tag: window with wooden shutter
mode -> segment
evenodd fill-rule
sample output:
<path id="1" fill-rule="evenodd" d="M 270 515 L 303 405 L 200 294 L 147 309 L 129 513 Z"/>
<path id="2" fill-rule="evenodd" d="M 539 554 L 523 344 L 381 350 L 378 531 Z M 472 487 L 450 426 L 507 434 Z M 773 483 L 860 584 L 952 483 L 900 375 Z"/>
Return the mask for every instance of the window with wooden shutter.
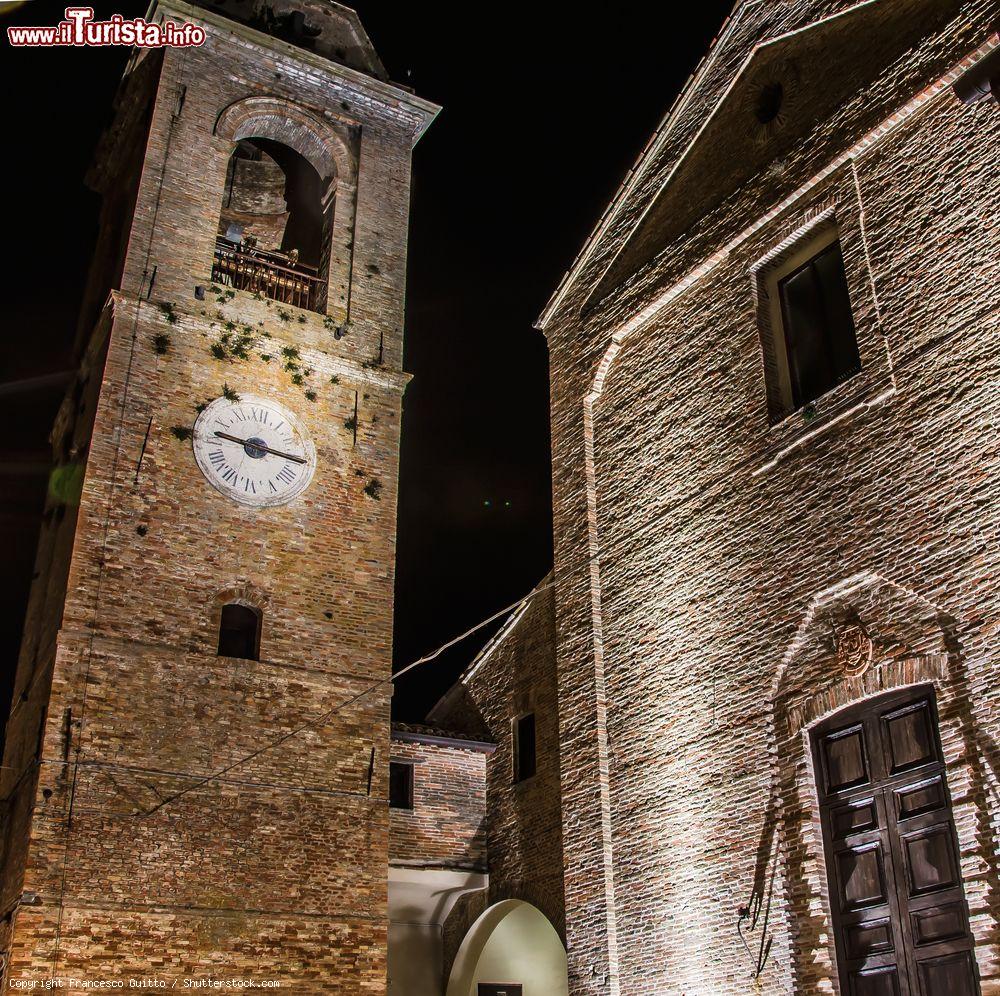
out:
<path id="1" fill-rule="evenodd" d="M 757 271 L 758 291 L 758 325 L 760 330 L 769 411 L 772 425 L 810 404 L 861 371 L 861 361 L 841 244 L 836 226 L 824 225 L 816 234 L 781 253 Z"/>
<path id="2" fill-rule="evenodd" d="M 833 242 L 777 282 L 793 409 L 797 409 L 816 399 L 860 369 L 860 360 L 839 239 Z"/>

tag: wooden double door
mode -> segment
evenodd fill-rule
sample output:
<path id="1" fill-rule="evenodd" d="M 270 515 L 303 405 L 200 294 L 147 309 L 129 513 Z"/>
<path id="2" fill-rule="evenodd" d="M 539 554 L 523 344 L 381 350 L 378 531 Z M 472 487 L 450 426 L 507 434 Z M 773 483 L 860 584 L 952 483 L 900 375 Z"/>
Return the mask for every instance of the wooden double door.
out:
<path id="1" fill-rule="evenodd" d="M 924 686 L 875 698 L 837 714 L 812 731 L 812 745 L 820 800 L 827 870 L 842 996 L 979 996 L 980 990 L 961 876 L 958 847 L 941 748 L 933 689 Z"/>

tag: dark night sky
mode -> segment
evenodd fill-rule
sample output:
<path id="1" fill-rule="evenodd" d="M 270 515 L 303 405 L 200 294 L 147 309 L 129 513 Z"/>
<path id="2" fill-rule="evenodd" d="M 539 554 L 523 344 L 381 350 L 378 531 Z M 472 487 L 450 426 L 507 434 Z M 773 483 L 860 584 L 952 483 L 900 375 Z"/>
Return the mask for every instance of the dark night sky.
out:
<path id="1" fill-rule="evenodd" d="M 405 396 L 397 572 L 396 664 L 404 664 L 523 595 L 551 566 L 547 361 L 544 338 L 531 325 L 658 121 L 722 25 L 731 3 L 550 3 L 515 6 L 391 2 L 355 4 L 392 77 L 445 107 L 415 151 L 405 365 L 415 376 Z M 88 261 L 96 236 L 97 198 L 83 186 L 83 177 L 109 109 L 128 52 L 122 49 L 10 50 L 4 32 L 1 68 L 5 108 L 4 193 L 8 249 L 2 275 L 5 325 L 0 353 L 0 382 L 65 370 Z M 0 658 L 8 672 L 14 668 L 45 485 L 46 434 L 60 398 L 60 387 L 11 394 L 0 387 L 0 420 L 7 427 L 0 444 L 0 539 L 7 567 L 0 625 Z M 493 630 L 492 626 L 400 684 L 393 703 L 398 718 L 419 719 Z M 58 22 L 64 5 L 33 0 L 0 19 L 0 24 Z M 98 18 L 145 13 L 145 2 L 94 3 Z"/>

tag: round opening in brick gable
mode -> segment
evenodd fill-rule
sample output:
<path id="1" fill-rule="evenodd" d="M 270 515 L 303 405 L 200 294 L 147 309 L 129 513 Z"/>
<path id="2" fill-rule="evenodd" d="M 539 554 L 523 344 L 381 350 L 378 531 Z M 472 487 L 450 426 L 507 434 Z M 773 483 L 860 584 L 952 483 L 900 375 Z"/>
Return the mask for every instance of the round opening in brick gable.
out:
<path id="1" fill-rule="evenodd" d="M 765 125 L 774 121 L 780 113 L 784 102 L 785 93 L 784 86 L 779 82 L 773 82 L 763 85 L 758 94 L 755 109 L 755 115 L 760 125 Z"/>

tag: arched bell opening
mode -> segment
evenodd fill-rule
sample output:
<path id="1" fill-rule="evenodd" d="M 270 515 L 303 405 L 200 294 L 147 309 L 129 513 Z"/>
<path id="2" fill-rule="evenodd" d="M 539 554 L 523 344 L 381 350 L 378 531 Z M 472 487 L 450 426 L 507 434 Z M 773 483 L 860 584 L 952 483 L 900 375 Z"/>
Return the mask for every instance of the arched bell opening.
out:
<path id="1" fill-rule="evenodd" d="M 322 311 L 326 296 L 326 283 L 321 274 L 324 261 L 324 247 L 331 239 L 335 198 L 326 195 L 323 182 L 316 169 L 303 155 L 280 142 L 264 137 L 241 138 L 230 155 L 218 224 L 213 279 L 219 285 L 245 291 L 308 310 Z"/>

